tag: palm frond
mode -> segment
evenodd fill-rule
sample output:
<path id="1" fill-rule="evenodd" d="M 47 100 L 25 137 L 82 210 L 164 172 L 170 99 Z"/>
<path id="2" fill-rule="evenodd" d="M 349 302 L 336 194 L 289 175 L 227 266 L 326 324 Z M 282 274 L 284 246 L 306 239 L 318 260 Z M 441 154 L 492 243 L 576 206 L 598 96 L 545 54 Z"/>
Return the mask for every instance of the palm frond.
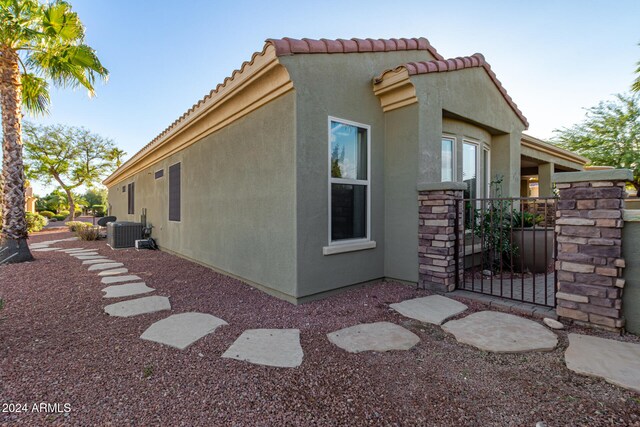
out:
<path id="1" fill-rule="evenodd" d="M 71 6 L 66 1 L 57 1 L 46 6 L 43 12 L 42 27 L 45 34 L 49 37 L 59 37 L 63 40 L 68 41 L 82 41 L 84 38 L 84 27 L 77 14 L 71 10 Z"/>
<path id="2" fill-rule="evenodd" d="M 22 95 L 23 105 L 26 110 L 33 115 L 44 115 L 48 113 L 48 108 L 50 104 L 50 97 L 48 89 L 48 84 L 46 80 L 30 73 L 22 73 Z"/>
<path id="3" fill-rule="evenodd" d="M 73 46 L 73 45 L 60 45 L 58 46 L 52 46 L 48 49 L 32 53 L 27 60 L 28 66 L 32 67 L 41 74 L 51 79 L 54 85 L 61 87 L 68 87 L 75 88 L 81 86 L 85 87 L 89 92 L 89 97 L 94 95 L 94 85 L 96 78 L 101 77 L 106 80 L 108 76 L 108 70 L 102 66 L 94 51 L 86 45 Z"/>

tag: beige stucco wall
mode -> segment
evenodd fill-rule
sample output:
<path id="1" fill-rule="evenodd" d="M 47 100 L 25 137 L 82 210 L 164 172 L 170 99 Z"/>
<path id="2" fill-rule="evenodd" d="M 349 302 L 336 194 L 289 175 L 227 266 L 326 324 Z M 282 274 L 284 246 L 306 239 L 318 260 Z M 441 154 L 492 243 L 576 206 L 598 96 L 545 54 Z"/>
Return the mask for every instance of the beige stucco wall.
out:
<path id="1" fill-rule="evenodd" d="M 379 100 L 373 92 L 372 79 L 382 71 L 406 62 L 433 59 L 427 51 L 402 51 L 383 54 L 364 53 L 354 54 L 332 54 L 296 55 L 279 59 L 285 65 L 297 90 L 297 168 L 298 296 L 303 297 L 383 277 L 385 273 L 385 172 L 385 152 L 384 115 Z M 328 185 L 328 116 L 371 125 L 371 237 L 377 244 L 377 248 L 324 256 L 322 248 L 328 245 Z M 415 191 L 415 175 L 413 175 L 410 191 Z"/>
<path id="2" fill-rule="evenodd" d="M 279 296 L 291 299 L 296 294 L 296 201 L 295 92 L 290 92 L 170 157 L 137 174 L 131 179 L 119 182 L 109 188 L 109 201 L 113 208 L 111 213 L 120 220 L 139 221 L 141 208 L 147 208 L 147 221 L 154 226 L 152 235 L 162 248 L 271 289 Z M 181 222 L 168 221 L 168 166 L 181 161 Z M 135 181 L 135 215 L 127 215 L 127 194 L 121 192 L 121 187 Z M 164 168 L 164 177 L 154 180 L 154 171 Z"/>

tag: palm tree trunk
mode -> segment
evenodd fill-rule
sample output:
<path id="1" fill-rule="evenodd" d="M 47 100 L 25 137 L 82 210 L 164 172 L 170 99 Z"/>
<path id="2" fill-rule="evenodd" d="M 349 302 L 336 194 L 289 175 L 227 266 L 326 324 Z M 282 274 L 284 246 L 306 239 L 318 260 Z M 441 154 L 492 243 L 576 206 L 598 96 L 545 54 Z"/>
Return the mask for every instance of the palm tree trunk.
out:
<path id="1" fill-rule="evenodd" d="M 3 223 L 0 245 L 3 249 L 0 253 L 0 262 L 21 262 L 33 259 L 27 244 L 28 235 L 25 214 L 25 181 L 22 152 L 23 148 L 21 130 L 21 80 L 18 55 L 14 50 L 5 47 L 0 52 L 0 98 L 2 113 L 3 145 L 3 205 L 2 209 Z"/>

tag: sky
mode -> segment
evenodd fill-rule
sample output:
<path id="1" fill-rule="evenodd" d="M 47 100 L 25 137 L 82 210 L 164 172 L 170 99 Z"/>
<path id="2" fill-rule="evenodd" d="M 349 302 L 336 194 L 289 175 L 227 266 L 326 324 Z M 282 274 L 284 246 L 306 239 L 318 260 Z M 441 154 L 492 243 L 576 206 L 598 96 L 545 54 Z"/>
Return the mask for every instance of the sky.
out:
<path id="1" fill-rule="evenodd" d="M 111 139 L 131 156 L 145 145 L 257 51 L 261 51 L 267 38 L 379 38 L 426 37 L 444 58 L 482 53 L 510 95 L 529 120 L 529 134 L 544 139 L 552 138 L 554 129 L 570 126 L 584 119 L 585 109 L 629 89 L 640 57 L 640 0 L 592 0 L 430 1 L 333 1 L 244 1 L 192 0 L 179 2 L 162 0 L 69 0 L 86 26 L 86 42 L 95 49 L 110 73 L 109 82 L 96 84 L 97 96 L 89 100 L 85 90 L 53 89 L 50 116 L 26 119 L 36 123 L 82 126 Z M 45 194 L 50 189 L 34 183 L 36 194 Z"/>

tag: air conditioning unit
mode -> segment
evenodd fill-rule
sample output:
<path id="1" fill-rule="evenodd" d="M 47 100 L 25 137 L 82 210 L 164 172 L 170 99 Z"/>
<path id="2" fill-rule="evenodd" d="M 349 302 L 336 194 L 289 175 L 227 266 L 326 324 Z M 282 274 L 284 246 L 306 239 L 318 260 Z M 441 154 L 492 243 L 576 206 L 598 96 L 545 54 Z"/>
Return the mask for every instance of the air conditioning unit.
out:
<path id="1" fill-rule="evenodd" d="M 143 227 L 142 223 L 128 222 L 111 222 L 107 224 L 107 244 L 113 248 L 126 248 L 135 246 L 135 241 L 142 238 Z"/>

